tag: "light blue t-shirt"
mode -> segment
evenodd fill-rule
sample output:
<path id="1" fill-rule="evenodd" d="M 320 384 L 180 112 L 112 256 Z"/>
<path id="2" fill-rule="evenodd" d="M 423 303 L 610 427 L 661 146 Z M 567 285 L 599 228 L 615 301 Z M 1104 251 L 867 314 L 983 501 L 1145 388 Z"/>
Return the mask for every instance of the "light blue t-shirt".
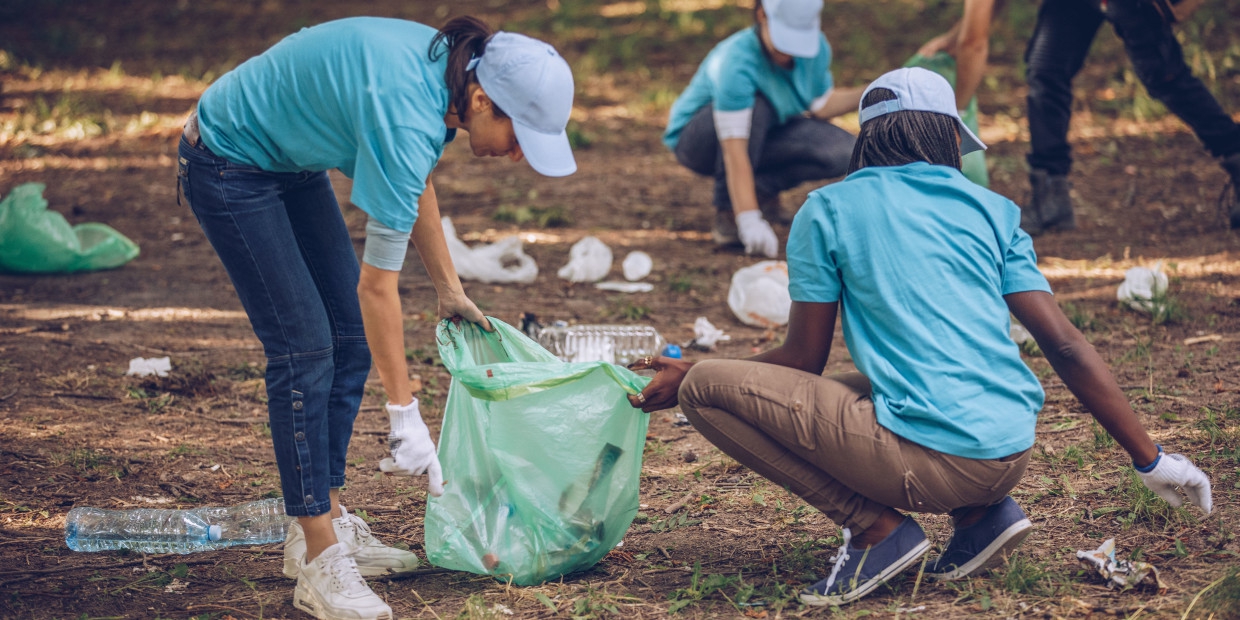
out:
<path id="1" fill-rule="evenodd" d="M 354 181 L 351 201 L 382 224 L 399 232 L 410 232 L 417 215 L 417 202 L 447 143 L 453 136 L 444 123 L 450 98 L 444 79 L 446 53 L 433 63 L 428 58 L 429 43 L 438 30 L 408 20 L 362 17 L 334 21 L 301 30 L 219 78 L 204 94 L 197 107 L 202 140 L 216 154 L 228 160 L 275 172 L 321 171 L 337 168 Z"/>
<path id="2" fill-rule="evenodd" d="M 753 107 L 757 93 L 763 94 L 777 113 L 780 125 L 795 116 L 809 111 L 812 103 L 830 90 L 833 84 L 830 68 L 832 53 L 826 38 L 822 36 L 818 54 L 813 58 L 794 58 L 794 68 L 786 69 L 775 64 L 764 53 L 756 28 L 745 28 L 721 42 L 707 55 L 688 85 L 672 106 L 663 140 L 669 149 L 675 149 L 682 129 L 702 107 L 713 103 L 715 111 L 726 112 L 746 110 Z"/>
<path id="3" fill-rule="evenodd" d="M 1019 226 L 1020 208 L 1009 200 L 970 181 L 956 169 L 922 162 L 896 167 L 866 167 L 840 181 L 812 192 L 794 219 L 787 247 L 791 299 L 802 302 L 840 302 L 846 343 L 858 369 L 870 379 L 878 423 L 905 439 L 948 454 L 977 459 L 995 459 L 1032 447 L 1036 418 L 1045 397 L 1039 381 L 1021 359 L 1018 347 L 1009 337 L 1010 313 L 1002 296 L 1023 291 L 1051 291 L 1048 282 L 1038 269 L 1031 239 Z"/>

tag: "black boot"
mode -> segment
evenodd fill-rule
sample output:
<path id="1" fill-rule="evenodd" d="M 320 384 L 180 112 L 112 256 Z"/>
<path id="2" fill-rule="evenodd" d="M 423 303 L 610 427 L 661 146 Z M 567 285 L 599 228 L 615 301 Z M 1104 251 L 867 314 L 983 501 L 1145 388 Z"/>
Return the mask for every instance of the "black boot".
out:
<path id="1" fill-rule="evenodd" d="M 1227 172 L 1230 178 L 1221 198 L 1222 206 L 1228 213 L 1231 229 L 1240 229 L 1240 152 L 1227 157 L 1221 160 L 1221 165 Z"/>
<path id="2" fill-rule="evenodd" d="M 1030 176 L 1032 192 L 1030 204 L 1022 209 L 1021 227 L 1030 235 L 1037 235 L 1045 231 L 1074 229 L 1076 225 L 1069 190 L 1069 186 L 1066 175 L 1053 175 L 1042 169 L 1032 169 Z"/>

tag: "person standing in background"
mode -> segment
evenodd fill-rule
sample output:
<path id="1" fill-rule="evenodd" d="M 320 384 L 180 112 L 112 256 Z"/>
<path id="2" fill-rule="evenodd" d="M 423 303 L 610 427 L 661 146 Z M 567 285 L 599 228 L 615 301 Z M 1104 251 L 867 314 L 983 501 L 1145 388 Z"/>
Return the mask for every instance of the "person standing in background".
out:
<path id="1" fill-rule="evenodd" d="M 1102 21 L 1108 21 L 1122 41 L 1138 77 L 1149 93 L 1188 125 L 1229 175 L 1232 192 L 1222 194 L 1231 229 L 1240 228 L 1240 198 L 1234 190 L 1240 183 L 1240 126 L 1226 113 L 1201 80 L 1191 74 L 1172 26 L 1185 17 L 1202 2 L 1198 0 L 1107 0 L 1101 4 L 1096 0 L 1043 0 L 1026 54 L 1031 151 L 1028 156 L 1033 197 L 1022 213 L 1022 227 L 1031 234 L 1075 228 L 1076 223 L 1067 178 L 1072 164 L 1071 149 L 1067 139 L 1072 105 L 1071 82 L 1082 66 Z"/>

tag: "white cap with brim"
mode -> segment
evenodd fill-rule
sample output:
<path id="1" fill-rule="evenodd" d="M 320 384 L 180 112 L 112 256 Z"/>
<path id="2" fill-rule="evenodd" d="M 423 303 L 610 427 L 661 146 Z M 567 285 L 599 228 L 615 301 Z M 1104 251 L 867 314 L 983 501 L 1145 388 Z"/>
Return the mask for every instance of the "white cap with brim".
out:
<path id="1" fill-rule="evenodd" d="M 491 37 L 476 67 L 477 77 L 483 90 L 494 103 L 512 119 L 515 134 L 525 158 L 536 171 L 546 176 L 557 177 L 571 175 L 577 168 L 565 130 L 571 113 L 574 90 L 572 73 L 566 61 L 548 44 L 523 35 L 500 31 Z"/>
<path id="2" fill-rule="evenodd" d="M 888 113 L 899 111 L 923 111 L 948 115 L 956 120 L 961 138 L 960 151 L 962 155 L 987 148 L 963 122 L 956 107 L 955 94 L 950 84 L 941 75 L 923 68 L 911 67 L 891 71 L 874 80 L 863 92 L 862 102 L 872 89 L 884 88 L 894 92 L 896 99 L 879 102 L 859 109 L 859 120 L 861 124 Z"/>
<path id="3" fill-rule="evenodd" d="M 766 15 L 772 44 L 777 51 L 796 57 L 807 58 L 816 57 L 820 49 L 821 31 L 821 14 L 823 7 L 823 0 L 762 0 L 762 5 Z"/>

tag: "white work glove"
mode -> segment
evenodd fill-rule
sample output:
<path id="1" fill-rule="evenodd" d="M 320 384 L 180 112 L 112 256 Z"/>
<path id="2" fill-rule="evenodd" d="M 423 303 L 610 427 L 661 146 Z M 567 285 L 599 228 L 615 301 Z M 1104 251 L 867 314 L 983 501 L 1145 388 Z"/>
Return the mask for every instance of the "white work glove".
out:
<path id="1" fill-rule="evenodd" d="M 1175 487 L 1183 488 L 1190 502 L 1197 505 L 1208 515 L 1212 509 L 1212 499 L 1210 482 L 1206 474 L 1191 463 L 1188 458 L 1180 454 L 1164 454 L 1160 446 L 1158 456 L 1149 472 L 1137 471 L 1145 486 L 1175 507 L 1181 506 L 1182 501 Z"/>
<path id="2" fill-rule="evenodd" d="M 406 476 L 417 476 L 425 473 L 428 477 L 428 493 L 437 497 L 443 495 L 443 477 L 435 446 L 430 436 L 429 430 L 422 419 L 418 405 L 418 401 L 415 397 L 409 405 L 401 406 L 389 403 L 385 406 L 390 418 L 389 448 L 392 456 L 382 459 L 378 465 L 382 472 Z"/>
<path id="3" fill-rule="evenodd" d="M 775 258 L 779 252 L 778 239 L 774 231 L 758 210 L 741 211 L 735 215 L 738 236 L 744 247 L 746 254 L 759 254 L 771 258 Z"/>

